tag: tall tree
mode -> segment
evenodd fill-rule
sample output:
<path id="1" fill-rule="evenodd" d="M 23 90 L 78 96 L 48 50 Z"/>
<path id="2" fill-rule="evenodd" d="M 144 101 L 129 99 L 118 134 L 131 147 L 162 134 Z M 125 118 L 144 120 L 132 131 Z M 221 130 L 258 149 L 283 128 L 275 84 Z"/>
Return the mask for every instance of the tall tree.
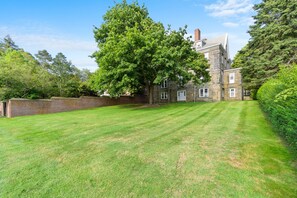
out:
<path id="1" fill-rule="evenodd" d="M 55 75 L 57 80 L 56 81 L 58 88 L 59 92 L 59 96 L 69 96 L 70 92 L 71 93 L 68 89 L 69 87 L 73 92 L 72 80 L 74 69 L 75 68 L 72 64 L 70 60 L 69 62 L 66 57 L 63 53 L 59 52 L 53 59 L 53 62 L 50 69 L 50 72 Z"/>
<path id="2" fill-rule="evenodd" d="M 59 96 L 68 97 L 77 97 L 81 95 L 82 92 L 84 94 L 89 92 L 88 87 L 86 84 L 82 85 L 82 71 L 80 70 L 71 63 L 71 61 L 68 61 L 66 57 L 63 53 L 59 53 L 53 58 L 53 62 L 50 67 L 50 73 L 53 74 L 56 78 L 56 84 L 58 88 L 59 92 L 58 94 Z"/>
<path id="3" fill-rule="evenodd" d="M 46 50 L 41 50 L 36 54 L 35 55 L 35 56 L 37 60 L 43 68 L 44 68 L 49 71 L 51 70 L 52 62 L 53 64 L 53 59 L 50 53 Z"/>
<path id="4" fill-rule="evenodd" d="M 74 67 L 71 62 L 72 61 L 68 61 L 66 57 L 63 53 L 59 52 L 53 59 L 53 63 L 51 68 L 52 72 L 58 76 L 62 76 L 60 77 L 67 76 L 68 74 L 72 74 L 73 70 L 74 72 Z"/>
<path id="5" fill-rule="evenodd" d="M 182 83 L 185 83 L 191 79 L 200 84 L 202 78 L 204 82 L 209 79 L 208 72 L 205 71 L 208 65 L 206 60 L 192 49 L 192 44 L 189 39 L 183 39 L 186 34 L 186 30 L 182 28 L 178 31 L 165 30 L 162 24 L 154 22 L 149 16 L 148 10 L 143 6 L 139 6 L 138 3 L 127 4 L 125 0 L 122 3 L 117 4 L 106 13 L 103 18 L 104 22 L 99 28 L 95 28 L 94 32 L 96 41 L 97 41 L 99 50 L 93 54 L 99 66 L 92 79 L 92 83 L 94 88 L 101 91 L 108 91 L 109 95 L 117 97 L 126 92 L 133 93 L 137 93 L 146 89 L 149 94 L 149 103 L 152 104 L 153 94 L 153 87 L 164 80 L 169 79 L 175 81 L 182 79 Z"/>
<path id="6" fill-rule="evenodd" d="M 279 66 L 283 64 L 291 64 L 297 62 L 297 1 L 293 0 L 266 0 L 254 6 L 254 8 L 257 13 L 254 17 L 255 22 L 254 25 L 250 26 L 249 33 L 251 38 L 247 45 L 236 55 L 234 62 L 234 67 L 242 67 L 242 71 L 244 82 L 244 86 L 249 89 L 256 90 L 268 79 L 275 75 L 279 70 Z"/>
<path id="7" fill-rule="evenodd" d="M 20 50 L 20 49 L 11 38 L 10 35 L 6 35 L 8 36 L 5 36 L 2 42 L 0 42 L 0 48 L 5 51 L 5 50 L 10 49 L 16 50 Z"/>

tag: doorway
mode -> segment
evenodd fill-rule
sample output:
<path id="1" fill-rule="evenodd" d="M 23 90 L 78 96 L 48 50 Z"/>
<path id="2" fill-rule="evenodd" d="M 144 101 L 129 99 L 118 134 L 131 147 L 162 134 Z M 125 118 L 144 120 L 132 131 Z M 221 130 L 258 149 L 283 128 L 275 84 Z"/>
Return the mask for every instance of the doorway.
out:
<path id="1" fill-rule="evenodd" d="M 186 90 L 179 90 L 181 91 L 177 91 L 177 101 L 186 101 Z"/>

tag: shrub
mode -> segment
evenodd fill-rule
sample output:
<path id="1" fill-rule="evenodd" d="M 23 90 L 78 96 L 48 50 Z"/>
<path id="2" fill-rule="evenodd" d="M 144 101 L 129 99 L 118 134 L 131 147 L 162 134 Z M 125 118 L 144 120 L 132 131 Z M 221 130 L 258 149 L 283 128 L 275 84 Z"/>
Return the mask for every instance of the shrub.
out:
<path id="1" fill-rule="evenodd" d="M 263 111 L 267 113 L 267 115 L 273 126 L 288 143 L 293 150 L 297 151 L 297 65 L 294 65 L 290 67 L 283 67 L 275 78 L 268 81 L 261 86 L 257 94 L 258 99 Z"/>

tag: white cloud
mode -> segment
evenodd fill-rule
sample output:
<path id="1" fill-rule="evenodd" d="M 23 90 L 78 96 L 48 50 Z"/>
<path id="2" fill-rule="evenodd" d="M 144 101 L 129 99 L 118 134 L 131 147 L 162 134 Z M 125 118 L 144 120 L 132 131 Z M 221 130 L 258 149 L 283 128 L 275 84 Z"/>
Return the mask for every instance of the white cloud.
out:
<path id="1" fill-rule="evenodd" d="M 205 6 L 205 9 L 209 12 L 211 16 L 218 17 L 228 17 L 235 16 L 235 15 L 247 13 L 251 11 L 253 6 L 252 0 L 220 0 L 215 3 L 211 4 Z"/>
<path id="2" fill-rule="evenodd" d="M 227 22 L 223 23 L 223 26 L 228 27 L 237 27 L 240 25 L 237 23 L 230 22 Z"/>
<path id="3" fill-rule="evenodd" d="M 248 25 L 249 26 L 254 24 L 255 20 L 251 17 L 246 17 L 241 19 L 241 24 Z"/>
<path id="4" fill-rule="evenodd" d="M 230 28 L 235 28 L 241 26 L 249 27 L 249 26 L 254 24 L 254 19 L 251 17 L 238 17 L 237 19 L 236 17 L 236 22 L 230 22 L 232 21 L 222 23 L 223 26 Z"/>

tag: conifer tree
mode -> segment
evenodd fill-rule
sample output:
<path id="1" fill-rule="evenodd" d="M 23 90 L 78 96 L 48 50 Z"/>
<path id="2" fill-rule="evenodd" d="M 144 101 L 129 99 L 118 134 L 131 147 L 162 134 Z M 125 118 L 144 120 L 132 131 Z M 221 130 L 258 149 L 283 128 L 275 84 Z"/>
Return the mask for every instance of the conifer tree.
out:
<path id="1" fill-rule="evenodd" d="M 251 38 L 247 45 L 242 50 L 238 52 L 234 60 L 233 67 L 242 67 L 242 72 L 244 81 L 244 85 L 246 89 L 256 90 L 266 81 L 277 73 L 280 65 L 289 65 L 297 62 L 297 0 L 263 0 L 262 2 L 254 6 L 254 10 L 258 13 L 253 17 L 255 21 L 254 25 L 250 26 L 249 31 Z"/>

